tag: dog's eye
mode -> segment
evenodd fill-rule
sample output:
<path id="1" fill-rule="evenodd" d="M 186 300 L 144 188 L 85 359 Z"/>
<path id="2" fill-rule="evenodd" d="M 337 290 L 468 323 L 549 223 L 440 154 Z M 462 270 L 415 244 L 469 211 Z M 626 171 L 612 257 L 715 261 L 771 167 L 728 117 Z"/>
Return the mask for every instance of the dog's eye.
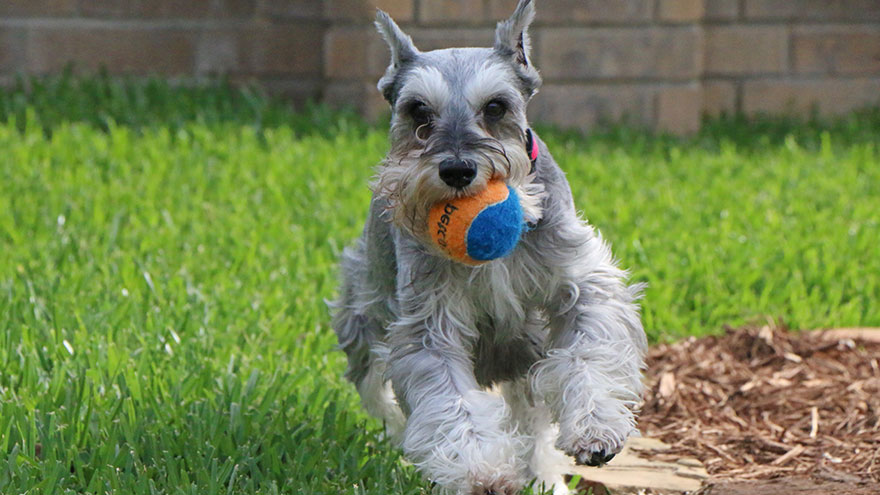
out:
<path id="1" fill-rule="evenodd" d="M 432 122 L 433 116 L 431 109 L 423 102 L 416 102 L 410 107 L 409 114 L 413 121 L 413 124 L 416 129 L 428 125 Z"/>
<path id="2" fill-rule="evenodd" d="M 483 112 L 486 119 L 490 121 L 498 121 L 505 115 L 507 110 L 506 105 L 502 101 L 498 100 L 493 100 L 485 105 Z"/>

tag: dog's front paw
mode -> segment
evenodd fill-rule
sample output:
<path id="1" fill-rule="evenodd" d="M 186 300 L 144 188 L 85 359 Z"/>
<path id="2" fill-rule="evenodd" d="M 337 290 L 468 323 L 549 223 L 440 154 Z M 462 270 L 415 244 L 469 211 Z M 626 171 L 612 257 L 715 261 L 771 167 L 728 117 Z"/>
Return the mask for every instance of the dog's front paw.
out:
<path id="1" fill-rule="evenodd" d="M 616 453 L 607 453 L 604 449 L 594 450 L 587 448 L 570 454 L 578 465 L 583 465 L 595 467 L 600 467 L 605 465 L 615 457 Z"/>
<path id="2" fill-rule="evenodd" d="M 605 465 L 622 450 L 626 439 L 635 429 L 613 431 L 609 429 L 602 429 L 598 430 L 588 430 L 586 434 L 568 436 L 561 434 L 555 446 L 574 459 L 578 465 L 582 465 L 598 467 Z"/>
<path id="3" fill-rule="evenodd" d="M 623 449 L 626 439 L 637 432 L 634 415 L 630 409 L 619 403 L 617 407 L 596 411 L 581 415 L 576 411 L 563 415 L 560 419 L 560 433 L 556 443 L 556 447 L 574 459 L 577 464 L 591 466 L 601 466 L 607 463 Z"/>
<path id="4" fill-rule="evenodd" d="M 613 459 L 623 448 L 623 443 L 614 442 L 608 443 L 593 441 L 584 441 L 582 442 L 575 442 L 567 446 L 558 442 L 557 447 L 575 460 L 578 465 L 598 467 L 603 466 Z"/>
<path id="5" fill-rule="evenodd" d="M 498 480 L 496 481 L 486 483 L 480 482 L 475 483 L 471 491 L 471 495 L 515 495 L 519 493 L 520 487 L 518 484 L 505 480 Z"/>

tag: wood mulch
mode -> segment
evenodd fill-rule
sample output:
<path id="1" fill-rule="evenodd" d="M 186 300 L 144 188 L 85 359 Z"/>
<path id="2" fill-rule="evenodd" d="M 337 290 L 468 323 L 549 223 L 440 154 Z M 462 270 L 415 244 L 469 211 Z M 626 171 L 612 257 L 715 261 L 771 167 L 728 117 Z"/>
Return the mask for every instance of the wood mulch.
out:
<path id="1" fill-rule="evenodd" d="M 809 477 L 817 482 L 844 482 L 853 485 L 870 486 L 880 482 L 880 343 L 817 332 L 790 332 L 779 324 L 728 330 L 724 336 L 688 340 L 652 348 L 649 354 L 649 389 L 639 421 L 644 434 L 663 441 L 672 448 L 655 454 L 662 459 L 693 457 L 703 462 L 713 480 L 767 480 L 784 477 Z"/>

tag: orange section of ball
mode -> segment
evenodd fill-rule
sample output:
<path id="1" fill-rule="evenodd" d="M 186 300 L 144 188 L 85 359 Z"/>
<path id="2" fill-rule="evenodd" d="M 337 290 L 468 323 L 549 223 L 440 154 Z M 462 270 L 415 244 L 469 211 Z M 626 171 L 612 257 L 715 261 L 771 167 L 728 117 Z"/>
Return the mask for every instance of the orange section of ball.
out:
<path id="1" fill-rule="evenodd" d="M 510 193 L 504 181 L 495 179 L 488 182 L 486 189 L 476 195 L 452 199 L 438 202 L 429 210 L 428 221 L 429 232 L 434 242 L 446 255 L 455 260 L 470 265 L 478 265 L 487 262 L 472 259 L 467 253 L 467 233 L 473 219 L 488 206 L 504 201 Z"/>

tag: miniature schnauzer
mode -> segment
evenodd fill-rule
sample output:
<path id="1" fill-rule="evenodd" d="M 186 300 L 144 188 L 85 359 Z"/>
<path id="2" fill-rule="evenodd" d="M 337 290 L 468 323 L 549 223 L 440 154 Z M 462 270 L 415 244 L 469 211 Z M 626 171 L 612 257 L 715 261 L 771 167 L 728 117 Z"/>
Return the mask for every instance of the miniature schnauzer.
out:
<path id="1" fill-rule="evenodd" d="M 527 29 L 535 14 L 531 0 L 521 0 L 511 18 L 498 24 L 493 48 L 456 48 L 421 52 L 389 16 L 380 10 L 375 24 L 391 49 L 391 62 L 377 87 L 392 106 L 391 145 L 373 184 L 374 193 L 363 234 L 342 256 L 340 297 L 334 302 L 332 324 L 349 362 L 346 377 L 355 384 L 367 411 L 385 421 L 388 433 L 441 494 L 512 495 L 533 480 L 556 495 L 568 493 L 563 476 L 571 461 L 596 467 L 609 461 L 636 429 L 636 410 L 640 402 L 646 341 L 639 315 L 640 285 L 628 285 L 626 272 L 617 267 L 606 241 L 578 215 L 565 175 L 526 121 L 526 106 L 542 81 L 531 61 Z M 480 192 L 491 178 L 500 178 L 516 190 L 530 228 L 507 257 L 474 267 L 445 258 L 430 240 L 426 218 L 429 208 L 438 201 Z"/>

